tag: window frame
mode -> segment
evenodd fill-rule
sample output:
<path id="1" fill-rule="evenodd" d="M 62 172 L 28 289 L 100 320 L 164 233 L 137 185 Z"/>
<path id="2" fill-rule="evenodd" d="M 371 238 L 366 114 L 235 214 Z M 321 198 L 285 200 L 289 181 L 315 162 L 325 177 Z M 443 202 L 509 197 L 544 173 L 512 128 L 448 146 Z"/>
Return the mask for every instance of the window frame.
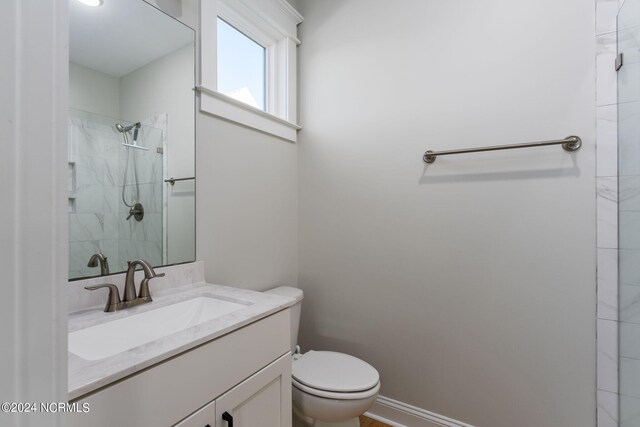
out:
<path id="1" fill-rule="evenodd" d="M 207 113 L 292 141 L 296 141 L 297 131 L 302 128 L 297 125 L 296 102 L 296 49 L 300 42 L 297 38 L 297 26 L 304 18 L 285 0 L 201 0 L 201 32 L 200 83 L 197 89 L 200 93 L 200 110 Z M 219 17 L 265 48 L 265 111 L 253 107 L 217 91 L 217 17 Z"/>

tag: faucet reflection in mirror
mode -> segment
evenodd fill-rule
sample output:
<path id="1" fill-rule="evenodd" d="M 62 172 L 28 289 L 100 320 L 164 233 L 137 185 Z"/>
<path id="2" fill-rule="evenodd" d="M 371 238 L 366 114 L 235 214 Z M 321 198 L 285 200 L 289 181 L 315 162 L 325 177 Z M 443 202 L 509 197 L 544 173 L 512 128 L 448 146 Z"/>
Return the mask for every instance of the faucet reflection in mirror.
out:
<path id="1" fill-rule="evenodd" d="M 106 256 L 101 253 L 97 253 L 92 255 L 88 263 L 87 262 L 87 267 L 95 267 L 100 266 L 100 275 L 104 276 L 105 275 L 109 275 L 109 269 L 108 260 Z"/>

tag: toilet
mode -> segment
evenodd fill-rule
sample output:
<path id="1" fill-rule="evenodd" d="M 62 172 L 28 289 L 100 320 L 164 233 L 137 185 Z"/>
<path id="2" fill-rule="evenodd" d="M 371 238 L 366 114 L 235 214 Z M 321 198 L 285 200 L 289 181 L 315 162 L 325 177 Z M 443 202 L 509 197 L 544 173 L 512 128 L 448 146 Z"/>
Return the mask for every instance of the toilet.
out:
<path id="1" fill-rule="evenodd" d="M 365 413 L 373 404 L 377 398 L 380 387 L 379 375 L 376 369 L 362 360 L 346 354 L 329 351 L 308 351 L 302 355 L 297 344 L 297 339 L 303 294 L 301 289 L 283 286 L 265 292 L 287 297 L 297 300 L 291 308 L 292 384 L 293 414 L 293 427 L 360 427 L 358 416 Z"/>

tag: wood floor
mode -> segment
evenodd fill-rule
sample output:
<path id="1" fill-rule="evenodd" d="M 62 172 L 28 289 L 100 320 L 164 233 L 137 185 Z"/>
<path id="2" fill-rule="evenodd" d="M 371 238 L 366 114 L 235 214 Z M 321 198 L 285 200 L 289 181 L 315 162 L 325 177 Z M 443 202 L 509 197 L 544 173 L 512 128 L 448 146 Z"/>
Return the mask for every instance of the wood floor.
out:
<path id="1" fill-rule="evenodd" d="M 360 423 L 361 427 L 391 427 L 388 425 L 380 422 L 369 418 L 364 416 L 360 416 Z"/>

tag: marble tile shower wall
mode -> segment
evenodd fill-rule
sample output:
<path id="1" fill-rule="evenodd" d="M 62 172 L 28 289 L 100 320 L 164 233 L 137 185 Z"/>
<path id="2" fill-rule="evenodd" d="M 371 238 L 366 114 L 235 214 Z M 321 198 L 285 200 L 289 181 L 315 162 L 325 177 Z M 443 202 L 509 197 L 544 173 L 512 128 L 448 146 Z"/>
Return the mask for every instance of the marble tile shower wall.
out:
<path id="1" fill-rule="evenodd" d="M 617 80 L 614 64 L 616 53 L 616 18 L 618 11 L 624 0 L 596 0 L 596 21 L 595 25 L 596 43 L 596 147 L 597 157 L 596 174 L 597 196 L 597 423 L 598 427 L 615 427 L 619 426 L 618 413 L 618 249 L 617 128 Z"/>
<path id="2" fill-rule="evenodd" d="M 163 264 L 162 252 L 163 248 L 163 197 L 162 193 L 163 183 L 163 156 L 156 152 L 156 148 L 163 147 L 163 131 L 143 125 L 139 132 L 139 142 L 151 149 L 148 151 L 123 149 L 119 144 L 119 159 L 118 192 L 121 197 L 122 190 L 121 185 L 127 163 L 127 155 L 129 155 L 129 166 L 127 182 L 131 184 L 133 158 L 135 157 L 138 173 L 137 177 L 139 196 L 139 202 L 144 206 L 145 212 L 143 220 L 139 222 L 132 219 L 126 220 L 130 210 L 121 200 L 119 204 L 119 213 L 117 218 L 119 247 L 118 252 L 119 271 L 125 268 L 127 261 L 139 258 L 144 259 L 155 265 Z M 134 185 L 128 184 L 125 188 L 125 199 L 130 205 L 134 192 Z"/>
<path id="3" fill-rule="evenodd" d="M 69 122 L 69 188 L 70 278 L 98 275 L 99 271 L 95 268 L 86 267 L 91 254 L 101 252 L 107 256 L 112 271 L 120 271 L 126 268 L 126 261 L 137 258 L 143 258 L 157 265 L 162 263 L 162 243 L 163 231 L 162 208 L 162 156 L 156 153 L 155 146 L 162 147 L 162 131 L 147 127 L 140 129 L 139 143 L 152 148 L 148 151 L 128 150 L 122 147 L 122 136 L 115 131 L 115 120 L 84 112 L 71 111 Z M 130 209 L 122 202 L 122 187 L 128 154 L 130 157 L 127 183 L 133 179 L 133 156 L 135 156 L 139 186 L 139 198 L 145 209 L 144 219 L 140 222 L 126 218 Z M 133 196 L 134 185 L 126 185 L 124 198 L 130 203 Z"/>
<path id="4" fill-rule="evenodd" d="M 618 39 L 618 50 L 624 53 L 625 64 L 618 75 L 618 119 L 619 151 L 620 155 L 618 164 L 619 186 L 619 255 L 620 259 L 619 276 L 619 314 L 618 325 L 619 347 L 619 422 L 622 427 L 636 427 L 640 425 L 640 276 L 637 272 L 640 246 L 637 237 L 640 232 L 640 168 L 639 164 L 640 152 L 637 142 L 640 131 L 640 82 L 638 78 L 640 66 L 640 40 L 638 39 L 640 14 L 640 0 L 626 0 L 620 12 Z"/>

